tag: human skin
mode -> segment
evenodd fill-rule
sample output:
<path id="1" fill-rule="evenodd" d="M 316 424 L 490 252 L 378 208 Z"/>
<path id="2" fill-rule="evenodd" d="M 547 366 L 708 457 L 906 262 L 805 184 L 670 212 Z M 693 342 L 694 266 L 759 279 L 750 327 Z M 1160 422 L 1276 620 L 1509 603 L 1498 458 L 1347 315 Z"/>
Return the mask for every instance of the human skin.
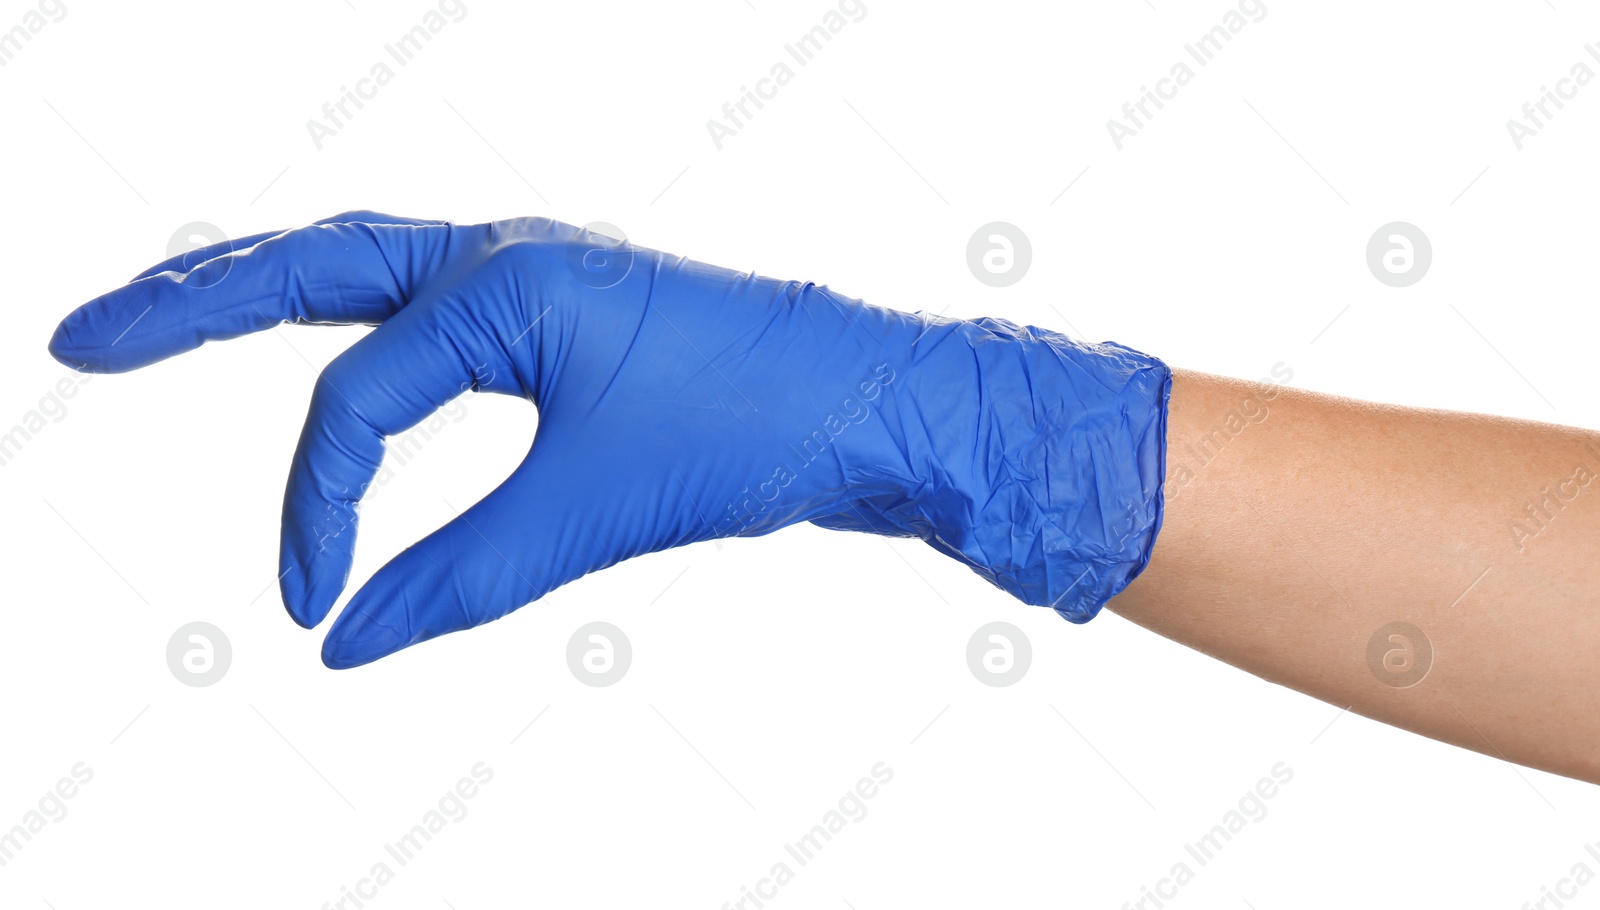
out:
<path id="1" fill-rule="evenodd" d="M 1170 402 L 1165 522 L 1147 569 L 1107 608 L 1157 633 L 1259 676 L 1377 720 L 1526 766 L 1600 784 L 1600 694 L 1593 657 L 1599 651 L 1600 527 L 1600 433 L 1503 417 L 1390 406 L 1175 369 Z M 1395 620 L 1410 623 L 1432 643 L 1431 665 L 1420 682 L 1401 689 L 1382 680 L 1410 680 L 1368 664 L 1369 641 Z M 1233 412 L 1235 433 L 1215 434 Z M 1399 640 L 1382 645 L 1385 651 L 1419 644 Z"/>

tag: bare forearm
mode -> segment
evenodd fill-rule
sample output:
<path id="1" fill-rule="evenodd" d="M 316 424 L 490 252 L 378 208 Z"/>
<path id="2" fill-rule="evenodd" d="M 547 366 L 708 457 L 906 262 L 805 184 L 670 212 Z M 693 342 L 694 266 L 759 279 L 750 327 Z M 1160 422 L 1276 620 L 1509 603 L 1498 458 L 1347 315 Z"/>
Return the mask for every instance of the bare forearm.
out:
<path id="1" fill-rule="evenodd" d="M 1600 783 L 1600 674 L 1593 669 L 1600 650 L 1600 615 L 1593 592 L 1600 590 L 1600 482 L 1600 433 L 1480 415 L 1391 407 L 1178 370 L 1174 378 L 1168 432 L 1167 506 L 1164 526 L 1146 571 L 1108 606 L 1134 622 L 1264 678 L 1424 735 L 1538 768 Z"/>

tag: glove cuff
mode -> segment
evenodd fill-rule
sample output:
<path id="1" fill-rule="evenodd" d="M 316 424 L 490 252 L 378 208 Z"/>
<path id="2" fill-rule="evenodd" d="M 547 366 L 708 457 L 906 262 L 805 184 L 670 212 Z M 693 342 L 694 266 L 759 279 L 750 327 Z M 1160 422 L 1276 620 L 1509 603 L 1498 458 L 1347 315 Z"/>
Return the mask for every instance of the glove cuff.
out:
<path id="1" fill-rule="evenodd" d="M 934 373 L 949 376 L 958 357 L 967 361 L 957 372 L 976 377 L 969 409 L 944 409 L 944 426 L 929 434 L 937 455 L 938 469 L 917 496 L 927 542 L 1027 604 L 1050 607 L 1075 624 L 1089 621 L 1146 567 L 1162 522 L 1167 416 L 1172 371 L 1156 358 L 1114 343 L 1087 344 L 1050 331 L 987 318 L 964 322 L 939 345 L 943 366 Z"/>

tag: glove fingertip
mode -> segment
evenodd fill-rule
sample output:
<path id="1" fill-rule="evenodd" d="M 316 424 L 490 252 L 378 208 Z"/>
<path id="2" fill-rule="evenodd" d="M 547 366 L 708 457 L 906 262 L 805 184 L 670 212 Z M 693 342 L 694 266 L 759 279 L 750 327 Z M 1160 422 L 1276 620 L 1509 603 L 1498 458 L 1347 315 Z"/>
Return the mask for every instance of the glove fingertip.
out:
<path id="1" fill-rule="evenodd" d="M 321 655 L 323 663 L 328 669 L 339 670 L 350 669 L 373 662 L 390 653 L 395 649 L 364 650 L 346 642 L 336 642 L 331 636 L 324 641 Z"/>
<path id="2" fill-rule="evenodd" d="M 99 357 L 100 348 L 89 336 L 93 334 L 93 330 L 84 326 L 87 317 L 82 308 L 66 316 L 56 327 L 46 349 L 56 361 L 79 372 L 110 372 L 103 358 Z"/>
<path id="3" fill-rule="evenodd" d="M 329 580 L 295 562 L 286 562 L 279 581 L 279 588 L 286 611 L 297 624 L 306 629 L 313 629 L 325 619 L 343 589 L 342 579 Z"/>
<path id="4" fill-rule="evenodd" d="M 410 638 L 376 615 L 377 611 L 360 603 L 362 598 L 358 595 L 341 615 L 325 638 L 322 649 L 322 662 L 331 669 L 347 669 L 373 662 L 408 646 L 413 643 Z"/>

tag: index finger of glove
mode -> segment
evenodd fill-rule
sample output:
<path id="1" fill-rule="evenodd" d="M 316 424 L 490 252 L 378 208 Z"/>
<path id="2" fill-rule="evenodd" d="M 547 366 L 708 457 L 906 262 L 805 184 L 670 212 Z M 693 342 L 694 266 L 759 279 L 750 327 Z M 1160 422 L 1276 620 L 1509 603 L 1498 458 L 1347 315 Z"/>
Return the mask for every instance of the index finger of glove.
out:
<path id="1" fill-rule="evenodd" d="M 186 273 L 164 272 L 142 278 L 80 306 L 62 321 L 51 340 L 50 351 L 58 360 L 77 369 L 95 372 L 119 372 L 136 369 L 195 348 L 208 341 L 237 337 L 288 322 L 335 324 L 378 324 L 405 306 L 417 289 L 442 268 L 468 228 L 445 225 L 380 225 L 345 223 L 297 228 L 253 247 L 216 258 Z"/>

